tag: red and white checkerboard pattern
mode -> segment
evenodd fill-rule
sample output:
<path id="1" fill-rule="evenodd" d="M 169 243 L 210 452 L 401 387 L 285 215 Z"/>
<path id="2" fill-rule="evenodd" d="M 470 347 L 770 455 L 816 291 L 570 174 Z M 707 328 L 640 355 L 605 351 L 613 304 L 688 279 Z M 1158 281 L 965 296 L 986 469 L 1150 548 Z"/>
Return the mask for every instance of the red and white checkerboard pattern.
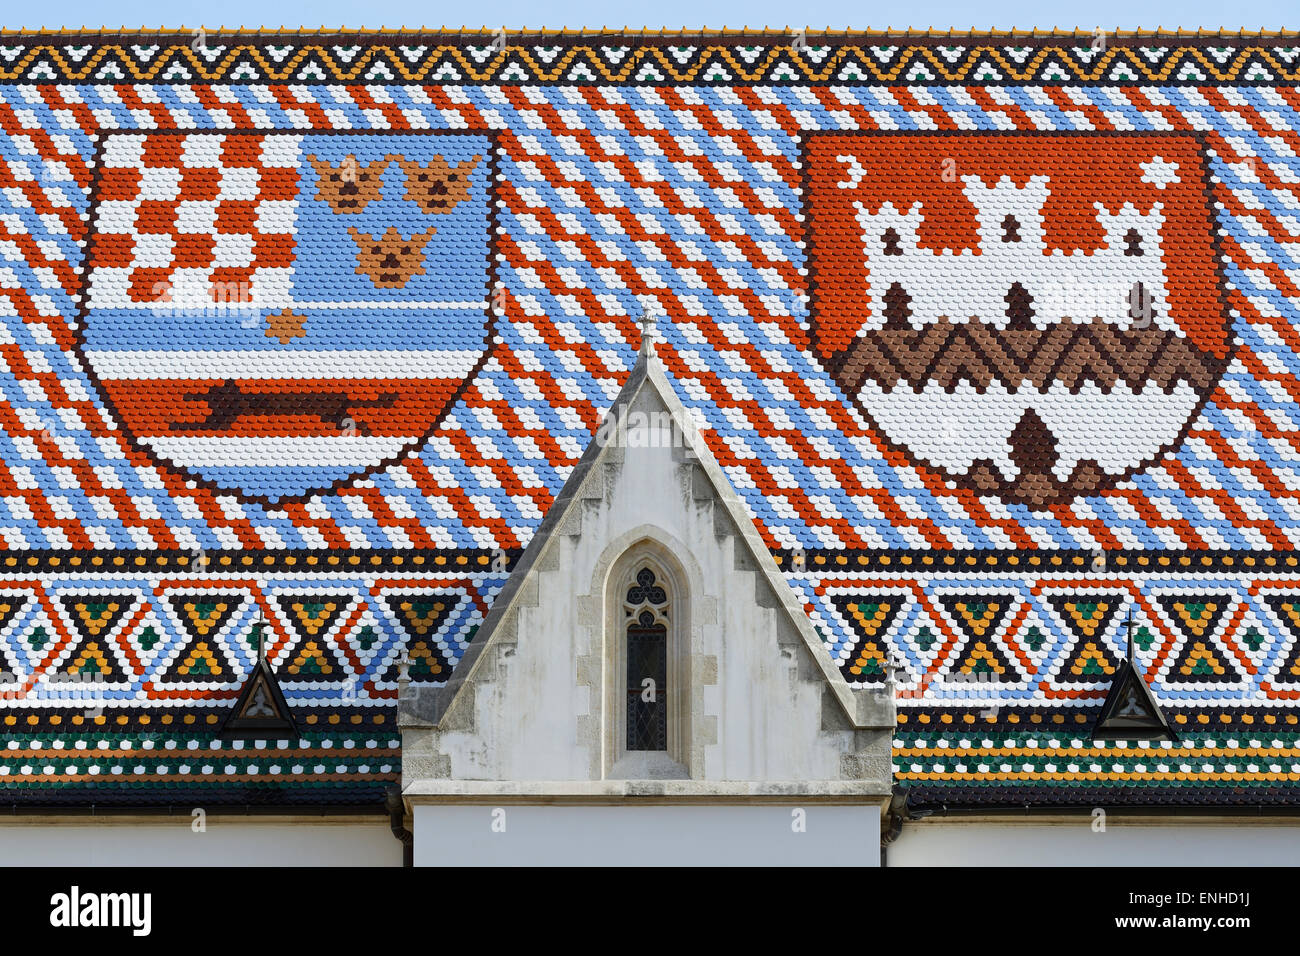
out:
<path id="1" fill-rule="evenodd" d="M 290 282 L 298 173 L 298 137 L 238 134 L 155 136 L 123 134 L 107 136 L 103 149 L 88 304 L 93 309 L 131 308 L 143 305 L 200 305 L 210 302 L 246 303 L 260 307 L 286 304 Z"/>

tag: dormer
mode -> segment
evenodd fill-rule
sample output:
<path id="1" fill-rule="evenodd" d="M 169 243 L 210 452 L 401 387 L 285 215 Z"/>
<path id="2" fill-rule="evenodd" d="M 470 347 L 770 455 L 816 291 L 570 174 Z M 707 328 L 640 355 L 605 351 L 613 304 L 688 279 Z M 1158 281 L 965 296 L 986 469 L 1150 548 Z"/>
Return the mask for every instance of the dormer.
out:
<path id="1" fill-rule="evenodd" d="M 825 864 L 878 860 L 879 822 L 891 788 L 892 687 L 850 688 L 760 537 L 749 512 L 710 453 L 653 352 L 643 354 L 595 438 L 549 511 L 446 686 L 404 684 L 398 710 L 403 736 L 403 796 L 413 822 L 415 863 L 545 863 L 562 851 L 566 862 L 712 863 L 716 861 Z"/>

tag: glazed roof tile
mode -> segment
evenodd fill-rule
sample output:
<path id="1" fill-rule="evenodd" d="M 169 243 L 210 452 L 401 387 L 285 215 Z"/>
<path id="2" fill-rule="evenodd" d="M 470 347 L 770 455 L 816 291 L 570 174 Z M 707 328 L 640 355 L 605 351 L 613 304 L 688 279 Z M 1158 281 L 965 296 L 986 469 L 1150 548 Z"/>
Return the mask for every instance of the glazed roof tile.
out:
<path id="1" fill-rule="evenodd" d="M 895 776 L 919 804 L 1284 803 L 1296 795 L 1300 612 L 1300 291 L 1300 46 L 1293 35 L 698 35 L 232 35 L 216 29 L 200 35 L 20 35 L 0 41 L 0 712 L 8 736 L 0 771 L 14 804 L 167 803 L 190 790 L 230 804 L 379 803 L 401 767 L 393 719 L 397 659 L 410 656 L 413 680 L 445 681 L 632 368 L 641 314 L 658 316 L 663 361 L 683 401 L 850 682 L 894 681 L 899 707 Z M 1133 620 L 1135 658 L 1181 739 L 1173 745 L 1093 745 L 1088 735 Z M 216 732 L 256 659 L 256 626 L 298 726 L 298 740 L 223 742 Z"/>

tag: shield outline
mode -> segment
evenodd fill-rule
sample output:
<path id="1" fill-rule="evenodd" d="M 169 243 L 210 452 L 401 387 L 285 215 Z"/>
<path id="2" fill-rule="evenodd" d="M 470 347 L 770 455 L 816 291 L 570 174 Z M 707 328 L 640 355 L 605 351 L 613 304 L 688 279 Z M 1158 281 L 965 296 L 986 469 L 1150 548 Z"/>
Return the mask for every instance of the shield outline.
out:
<path id="1" fill-rule="evenodd" d="M 817 232 L 812 228 L 816 215 L 811 203 L 812 185 L 809 142 L 822 138 L 913 137 L 1008 137 L 1048 139 L 1061 136 L 1084 138 L 1182 137 L 1195 141 L 1199 158 L 1199 172 L 1210 234 L 1210 252 L 1214 268 L 1213 278 L 1223 322 L 1225 354 L 1217 363 L 1215 384 L 1202 395 L 1176 437 L 1143 462 L 1107 478 L 1103 485 L 1090 495 L 1057 496 L 1042 502 L 1044 508 L 1084 499 L 1110 489 L 1152 466 L 1171 452 L 1180 449 L 1234 360 L 1239 342 L 1234 332 L 1228 295 L 1219 222 L 1213 207 L 1215 181 L 1208 160 L 1208 133 L 1196 130 L 872 130 L 832 130 L 804 132 L 799 141 L 799 175 L 806 240 L 808 352 L 828 374 L 836 391 L 844 397 L 844 404 L 858 413 L 884 448 L 900 454 L 911 467 L 942 482 L 956 482 L 959 488 L 968 487 L 954 475 L 891 440 L 856 396 L 846 395 L 835 374 L 843 352 L 827 358 L 818 350 L 821 296 L 818 263 L 821 252 Z M 1000 494 L 976 495 L 1004 500 Z"/>
<path id="2" fill-rule="evenodd" d="M 327 495 L 395 465 L 423 448 L 458 402 L 469 384 L 477 378 L 493 351 L 497 316 L 491 299 L 498 284 L 497 242 L 499 218 L 498 170 L 500 153 L 500 131 L 484 128 L 401 130 L 281 129 L 257 129 L 207 130 L 198 129 L 114 130 L 101 132 L 95 148 L 87 214 L 86 242 L 77 290 L 76 326 L 71 351 L 131 449 L 145 456 L 155 468 L 201 487 L 214 494 L 273 509 Z M 101 195 L 101 174 L 104 152 L 112 136 L 205 135 L 392 136 L 396 135 L 477 136 L 487 139 L 487 266 L 484 298 L 488 303 L 482 354 L 423 434 L 394 454 L 324 486 L 276 498 L 253 494 L 241 488 L 225 487 L 191 469 L 156 454 L 149 446 L 137 439 L 129 423 L 122 416 L 85 353 L 85 340 L 91 267 L 96 239 L 95 227 Z"/>

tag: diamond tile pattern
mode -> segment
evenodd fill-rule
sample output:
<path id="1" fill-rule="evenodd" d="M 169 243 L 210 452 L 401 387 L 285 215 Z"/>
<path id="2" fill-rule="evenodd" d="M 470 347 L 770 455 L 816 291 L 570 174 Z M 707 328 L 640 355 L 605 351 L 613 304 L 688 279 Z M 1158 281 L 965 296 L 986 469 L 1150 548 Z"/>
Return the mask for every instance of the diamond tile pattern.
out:
<path id="1" fill-rule="evenodd" d="M 207 46 L 33 36 L 0 47 L 0 712 L 10 739 L 0 773 L 23 800 L 165 802 L 195 787 L 240 800 L 372 801 L 398 774 L 395 661 L 407 654 L 412 680 L 445 681 L 633 366 L 641 314 L 656 315 L 668 374 L 851 684 L 893 682 L 900 703 L 895 774 L 924 800 L 1071 803 L 1119 790 L 1132 802 L 1280 801 L 1296 795 L 1300 685 L 1300 243 L 1300 55 L 1283 40 L 1229 38 L 1093 49 L 1080 38 L 911 44 L 769 36 L 742 43 L 622 37 L 485 45 L 310 38 Z M 1093 747 L 1087 729 L 1131 640 L 1133 654 L 1181 741 Z M 216 730 L 257 657 L 256 623 L 302 737 L 296 741 L 221 742 Z M 181 335 L 159 298 L 172 292 L 213 309 Z"/>

